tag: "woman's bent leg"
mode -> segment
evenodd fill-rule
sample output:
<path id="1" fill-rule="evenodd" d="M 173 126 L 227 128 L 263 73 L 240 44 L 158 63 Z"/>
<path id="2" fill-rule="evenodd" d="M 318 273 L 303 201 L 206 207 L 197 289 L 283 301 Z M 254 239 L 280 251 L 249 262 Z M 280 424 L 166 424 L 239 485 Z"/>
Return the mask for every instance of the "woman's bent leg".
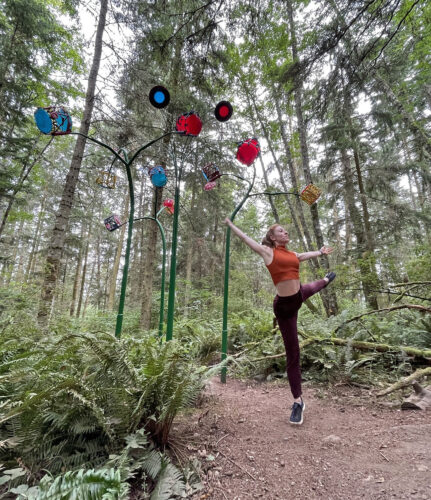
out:
<path id="1" fill-rule="evenodd" d="M 298 398 L 302 395 L 301 382 L 300 357 L 299 343 L 297 331 L 297 311 L 292 316 L 286 317 L 278 317 L 277 319 L 284 343 L 286 352 L 287 368 L 287 374 L 292 394 L 294 398 Z"/>
<path id="2" fill-rule="evenodd" d="M 310 297 L 324 288 L 328 283 L 323 279 L 306 284 L 302 285 L 301 286 L 302 300 L 304 301 L 308 299 Z"/>

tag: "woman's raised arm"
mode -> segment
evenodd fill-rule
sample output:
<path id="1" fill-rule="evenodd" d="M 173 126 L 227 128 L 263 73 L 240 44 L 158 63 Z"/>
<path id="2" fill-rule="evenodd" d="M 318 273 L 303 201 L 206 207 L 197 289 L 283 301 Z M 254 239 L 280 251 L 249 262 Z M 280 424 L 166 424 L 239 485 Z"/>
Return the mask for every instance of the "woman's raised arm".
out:
<path id="1" fill-rule="evenodd" d="M 243 240 L 245 244 L 255 252 L 261 256 L 265 260 L 272 259 L 272 251 L 269 247 L 262 245 L 258 243 L 247 235 L 236 226 L 233 223 L 227 216 L 225 219 L 225 224 L 229 226 L 234 233 L 242 240 Z"/>

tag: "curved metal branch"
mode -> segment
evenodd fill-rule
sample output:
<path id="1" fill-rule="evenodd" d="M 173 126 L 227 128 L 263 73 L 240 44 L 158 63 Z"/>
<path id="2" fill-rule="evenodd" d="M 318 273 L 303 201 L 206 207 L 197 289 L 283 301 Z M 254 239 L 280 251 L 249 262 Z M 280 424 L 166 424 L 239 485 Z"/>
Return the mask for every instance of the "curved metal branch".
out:
<path id="1" fill-rule="evenodd" d="M 170 131 L 155 139 L 146 144 L 136 151 L 129 162 L 129 164 L 132 164 L 133 162 L 140 153 L 147 148 L 153 144 L 157 142 L 167 136 L 171 134 L 178 134 L 178 132 L 176 131 Z"/>
<path id="2" fill-rule="evenodd" d="M 71 132 L 70 135 L 79 135 L 103 147 L 107 149 L 118 159 L 126 166 L 128 164 L 113 148 L 106 144 L 98 140 L 88 136 L 79 132 Z"/>

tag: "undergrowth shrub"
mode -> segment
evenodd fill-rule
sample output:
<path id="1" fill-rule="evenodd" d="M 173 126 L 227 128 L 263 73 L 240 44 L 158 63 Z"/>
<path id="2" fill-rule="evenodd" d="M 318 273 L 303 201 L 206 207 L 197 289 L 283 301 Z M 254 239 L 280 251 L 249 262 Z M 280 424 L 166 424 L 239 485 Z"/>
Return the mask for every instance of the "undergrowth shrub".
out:
<path id="1" fill-rule="evenodd" d="M 17 331 L 10 325 L 3 333 L 4 341 L 0 348 L 0 459 L 7 470 L 23 469 L 28 487 L 38 482 L 47 471 L 54 476 L 66 471 L 84 470 L 103 468 L 110 455 L 120 453 L 125 438 L 139 429 L 145 430 L 151 441 L 162 447 L 166 445 L 173 420 L 179 411 L 193 404 L 202 389 L 204 380 L 210 373 L 206 367 L 197 365 L 185 347 L 175 340 L 167 343 L 148 335 L 135 339 L 125 337 L 120 340 L 105 332 L 59 334 L 54 331 L 47 335 Z M 23 480 L 23 476 L 11 477 L 10 486 L 17 487 Z M 79 476 L 71 474 L 66 481 L 71 481 Z M 78 477 L 84 480 L 84 473 Z"/>
<path id="2" fill-rule="evenodd" d="M 356 349 L 349 341 L 346 346 L 336 346 L 331 341 L 331 337 L 335 336 L 349 340 L 382 343 L 395 346 L 408 346 L 426 349 L 431 347 L 431 322 L 427 316 L 415 310 L 403 309 L 383 314 L 375 314 L 364 316 L 353 322 L 347 321 L 366 312 L 366 308 L 357 304 L 346 302 L 345 309 L 336 316 L 328 318 L 322 314 L 316 314 L 303 305 L 299 313 L 298 326 L 300 340 L 304 345 L 301 352 L 302 371 L 304 380 L 315 380 L 321 382 L 330 382 L 338 380 L 363 382 L 370 385 L 409 374 L 415 369 L 410 358 L 401 351 L 378 352 Z M 229 324 L 229 347 L 236 360 L 231 366 L 231 375 L 243 377 L 255 377 L 260 379 L 285 376 L 285 366 L 284 347 L 280 332 L 272 329 L 272 313 L 265 311 L 253 311 L 249 313 L 231 314 Z"/>
<path id="3" fill-rule="evenodd" d="M 178 498 L 186 498 L 202 488 L 197 476 L 186 471 L 184 475 L 178 468 L 173 465 L 168 457 L 155 449 L 148 439 L 142 428 L 135 433 L 127 436 L 125 440 L 126 444 L 119 454 L 110 455 L 109 459 L 100 469 L 81 469 L 60 474 L 54 478 L 51 474 L 46 474 L 36 486 L 23 483 L 10 489 L 3 497 L 9 493 L 19 500 L 62 500 L 66 499 L 89 500 L 127 500 L 136 490 L 140 499 L 160 500 Z M 26 471 L 20 468 L 10 471 L 4 471 L 2 478 L 10 476 L 20 477 L 26 475 Z"/>

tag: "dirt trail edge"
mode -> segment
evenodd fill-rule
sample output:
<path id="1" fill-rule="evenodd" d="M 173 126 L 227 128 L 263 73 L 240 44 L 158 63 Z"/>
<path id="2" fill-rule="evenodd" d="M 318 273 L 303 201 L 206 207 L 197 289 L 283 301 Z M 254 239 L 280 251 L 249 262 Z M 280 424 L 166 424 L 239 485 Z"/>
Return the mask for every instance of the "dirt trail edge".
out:
<path id="1" fill-rule="evenodd" d="M 287 381 L 260 384 L 229 379 L 225 385 L 213 378 L 208 386 L 203 404 L 198 410 L 177 422 L 173 430 L 173 438 L 184 443 L 181 455 L 188 458 L 196 457 L 202 462 L 204 489 L 191 498 L 198 500 L 294 499 L 311 499 L 346 500 L 363 498 L 368 499 L 431 499 L 431 411 L 401 411 L 398 405 L 391 407 L 385 402 L 376 401 L 368 390 L 344 385 L 332 387 L 304 386 L 304 399 L 306 406 L 303 426 L 293 426 L 288 423 L 291 401 Z"/>

